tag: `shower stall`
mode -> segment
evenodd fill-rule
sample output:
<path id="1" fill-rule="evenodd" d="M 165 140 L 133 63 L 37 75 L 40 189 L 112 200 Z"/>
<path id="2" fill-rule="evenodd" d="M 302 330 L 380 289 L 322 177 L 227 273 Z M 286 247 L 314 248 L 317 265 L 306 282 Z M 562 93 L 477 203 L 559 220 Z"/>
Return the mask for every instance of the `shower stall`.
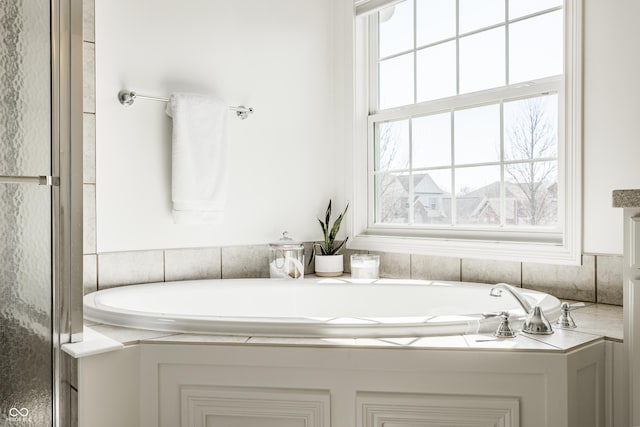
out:
<path id="1" fill-rule="evenodd" d="M 73 426 L 73 363 L 60 352 L 60 344 L 82 339 L 82 47 L 81 41 L 82 5 L 81 0 L 0 0 L 0 426 Z"/>

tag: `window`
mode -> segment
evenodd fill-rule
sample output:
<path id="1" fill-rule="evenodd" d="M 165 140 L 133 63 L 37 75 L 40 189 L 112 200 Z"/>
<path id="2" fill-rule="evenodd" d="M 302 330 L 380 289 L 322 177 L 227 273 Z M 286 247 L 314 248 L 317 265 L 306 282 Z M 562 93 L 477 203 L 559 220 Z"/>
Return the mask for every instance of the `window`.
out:
<path id="1" fill-rule="evenodd" d="M 403 0 L 381 8 L 359 21 L 359 53 L 356 93 L 363 93 L 360 137 L 367 145 L 357 142 L 355 154 L 367 168 L 357 168 L 354 197 L 362 215 L 354 220 L 355 246 L 395 245 L 398 250 L 445 254 L 447 246 L 457 248 L 451 254 L 464 257 L 465 246 L 475 255 L 478 248 L 501 247 L 493 252 L 497 258 L 542 259 L 548 255 L 552 262 L 576 262 L 580 254 L 579 167 L 579 42 L 576 32 L 578 5 L 560 0 Z M 366 198 L 357 196 L 366 185 Z"/>

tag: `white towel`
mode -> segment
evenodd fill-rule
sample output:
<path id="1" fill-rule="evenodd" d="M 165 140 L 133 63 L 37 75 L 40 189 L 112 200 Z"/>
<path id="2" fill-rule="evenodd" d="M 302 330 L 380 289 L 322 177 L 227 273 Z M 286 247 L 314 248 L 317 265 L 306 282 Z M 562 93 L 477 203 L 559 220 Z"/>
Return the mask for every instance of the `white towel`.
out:
<path id="1" fill-rule="evenodd" d="M 228 108 L 225 102 L 210 96 L 177 93 L 171 95 L 165 112 L 173 119 L 172 164 L 172 194 L 174 222 L 188 224 L 222 224 L 227 191 L 228 170 L 227 123 Z"/>

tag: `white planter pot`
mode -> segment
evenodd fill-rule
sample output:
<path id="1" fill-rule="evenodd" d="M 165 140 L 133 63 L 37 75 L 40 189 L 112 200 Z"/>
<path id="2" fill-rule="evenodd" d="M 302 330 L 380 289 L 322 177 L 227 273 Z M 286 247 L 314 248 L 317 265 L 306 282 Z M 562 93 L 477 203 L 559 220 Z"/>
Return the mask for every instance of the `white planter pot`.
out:
<path id="1" fill-rule="evenodd" d="M 343 263 L 343 254 L 337 255 L 315 255 L 315 275 L 322 277 L 334 277 L 341 276 L 344 270 Z"/>

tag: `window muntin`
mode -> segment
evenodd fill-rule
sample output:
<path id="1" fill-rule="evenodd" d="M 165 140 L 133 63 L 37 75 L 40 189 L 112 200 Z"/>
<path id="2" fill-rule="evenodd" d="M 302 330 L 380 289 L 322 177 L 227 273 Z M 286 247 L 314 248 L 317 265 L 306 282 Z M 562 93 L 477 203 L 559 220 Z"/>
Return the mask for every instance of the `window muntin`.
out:
<path id="1" fill-rule="evenodd" d="M 481 226 L 485 228 L 543 227 L 547 230 L 558 228 L 558 174 L 557 111 L 558 95 L 554 93 L 466 108 L 454 109 L 448 112 L 377 123 L 375 127 L 376 141 L 374 169 L 375 180 L 375 223 L 411 226 L 436 225 Z"/>
<path id="2" fill-rule="evenodd" d="M 383 9 L 376 18 L 379 45 L 395 45 L 397 49 L 372 50 L 379 92 L 371 94 L 376 103 L 369 121 L 374 143 L 372 220 L 369 228 L 450 229 L 468 229 L 504 231 L 524 229 L 561 233 L 562 222 L 559 218 L 559 154 L 562 141 L 558 138 L 559 104 L 563 87 L 563 3 L 555 1 L 532 2 L 493 0 L 479 11 L 477 0 L 407 0 L 392 9 L 402 8 L 402 14 Z M 392 43 L 392 26 L 402 28 L 403 43 Z M 390 72 L 394 60 L 403 64 L 397 75 Z M 514 83 L 523 83 L 529 87 L 524 96 Z M 531 137 L 527 140 L 526 125 Z"/>
<path id="3" fill-rule="evenodd" d="M 377 40 L 374 47 L 378 78 L 377 109 L 382 110 L 452 96 L 495 88 L 552 76 L 560 76 L 563 72 L 563 16 L 562 3 L 547 0 L 531 2 L 499 0 L 406 0 L 400 4 L 384 9 L 377 14 Z"/>

